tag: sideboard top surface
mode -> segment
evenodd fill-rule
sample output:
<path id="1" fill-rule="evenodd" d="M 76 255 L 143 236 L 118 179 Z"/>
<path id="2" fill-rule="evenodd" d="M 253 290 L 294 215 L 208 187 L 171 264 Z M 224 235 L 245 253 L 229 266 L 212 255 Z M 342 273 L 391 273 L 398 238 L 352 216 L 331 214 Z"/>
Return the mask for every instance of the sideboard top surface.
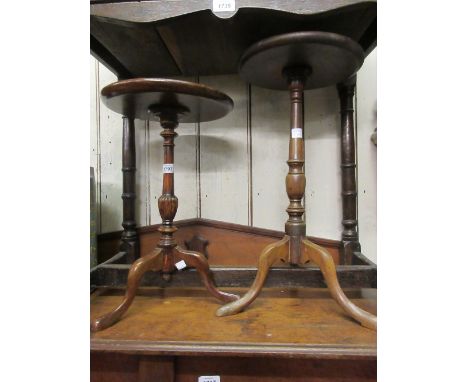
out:
<path id="1" fill-rule="evenodd" d="M 91 334 L 91 351 L 121 352 L 139 354 L 242 356 L 254 357 L 259 356 L 332 359 L 376 359 L 376 332 L 361 326 L 345 314 L 325 289 L 301 288 L 265 288 L 260 296 L 250 307 L 240 314 L 221 318 L 214 316 L 219 304 L 202 288 L 171 288 L 141 288 L 132 306 L 119 322 L 103 331 Z M 122 289 L 102 288 L 91 294 L 91 317 L 97 317 L 118 304 L 122 298 Z M 357 306 L 376 314 L 376 289 L 350 289 L 345 291 Z M 224 290 L 243 294 L 245 290 L 224 287 Z"/>
<path id="2" fill-rule="evenodd" d="M 262 39 L 280 34 L 301 31 L 322 31 L 338 33 L 349 37 L 358 42 L 367 54 L 375 47 L 377 35 L 377 7 L 375 1 L 340 0 L 300 1 L 236 0 L 236 12 L 213 13 L 211 9 L 212 1 L 201 0 L 145 1 L 110 1 L 96 0 L 91 2 L 91 17 L 90 24 L 91 50 L 94 55 L 120 78 L 149 77 L 167 77 L 233 74 L 238 72 L 238 62 L 244 51 L 252 44 Z"/>

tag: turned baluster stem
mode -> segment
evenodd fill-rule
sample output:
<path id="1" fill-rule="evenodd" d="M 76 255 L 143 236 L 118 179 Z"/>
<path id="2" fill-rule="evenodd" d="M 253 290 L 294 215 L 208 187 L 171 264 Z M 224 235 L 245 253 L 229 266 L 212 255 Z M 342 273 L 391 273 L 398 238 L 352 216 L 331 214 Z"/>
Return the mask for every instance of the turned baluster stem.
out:
<path id="1" fill-rule="evenodd" d="M 287 68 L 282 72 L 288 81 L 289 86 L 291 110 L 290 113 L 290 124 L 289 157 L 287 163 L 289 167 L 289 171 L 286 177 L 286 188 L 290 203 L 287 210 L 289 217 L 285 225 L 285 232 L 290 238 L 290 253 L 289 260 L 291 264 L 298 264 L 300 260 L 302 251 L 301 238 L 306 235 L 306 225 L 303 219 L 303 215 L 305 211 L 302 201 L 304 195 L 306 182 L 304 171 L 304 145 L 303 132 L 304 124 L 303 111 L 304 103 L 303 94 L 304 84 L 310 72 L 310 68 L 304 67 L 294 68 Z"/>
<path id="2" fill-rule="evenodd" d="M 355 75 L 337 86 L 340 100 L 341 114 L 341 166 L 342 188 L 342 223 L 343 227 L 342 236 L 342 263 L 351 265 L 354 251 L 360 251 L 358 231 L 357 191 L 356 148 L 354 117 L 354 97 L 355 91 L 356 77 Z"/>
<path id="3" fill-rule="evenodd" d="M 136 168 L 135 131 L 134 120 L 123 116 L 122 158 L 123 191 L 122 195 L 123 205 L 123 217 L 122 226 L 124 229 L 121 239 L 121 250 L 127 253 L 127 262 L 133 262 L 139 256 L 138 249 L 138 239 L 136 230 L 135 209 L 136 192 L 135 187 L 136 182 L 135 178 Z"/>
<path id="4" fill-rule="evenodd" d="M 170 277 L 169 274 L 174 268 L 174 260 L 172 254 L 172 250 L 176 245 L 173 235 L 177 228 L 172 224 L 178 208 L 178 200 L 174 193 L 174 140 L 177 135 L 175 131 L 178 125 L 177 115 L 172 113 L 163 113 L 160 114 L 160 123 L 163 129 L 160 135 L 164 138 L 163 145 L 164 156 L 163 171 L 163 181 L 162 194 L 158 200 L 158 206 L 162 222 L 161 226 L 158 229 L 161 235 L 158 245 L 159 248 L 163 249 L 164 256 L 162 272 L 164 277 L 167 281 Z"/>

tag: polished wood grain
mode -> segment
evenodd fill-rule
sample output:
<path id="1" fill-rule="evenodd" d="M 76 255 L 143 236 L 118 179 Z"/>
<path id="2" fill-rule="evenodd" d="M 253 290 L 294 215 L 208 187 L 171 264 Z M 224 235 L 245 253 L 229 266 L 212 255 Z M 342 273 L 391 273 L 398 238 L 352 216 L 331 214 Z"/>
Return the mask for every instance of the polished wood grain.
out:
<path id="1" fill-rule="evenodd" d="M 104 101 L 110 108 L 127 116 L 145 118 L 149 115 L 154 120 L 158 120 L 162 128 L 164 164 L 162 194 L 158 200 L 158 207 L 162 221 L 158 229 L 160 236 L 156 249 L 134 262 L 129 271 L 126 293 L 121 303 L 104 315 L 91 321 L 91 331 L 97 331 L 105 329 L 116 323 L 128 309 L 133 301 L 142 278 L 148 271 L 160 272 L 162 277 L 166 281 L 170 281 L 172 273 L 187 266 L 195 268 L 200 275 L 203 283 L 210 294 L 222 302 L 229 302 L 237 300 L 238 296 L 222 292 L 217 289 L 206 258 L 201 254 L 178 247 L 173 235 L 178 230 L 173 223 L 178 207 L 178 199 L 174 193 L 174 140 L 177 135 L 175 131 L 183 114 L 188 121 L 216 119 L 228 113 L 232 107 L 232 100 L 227 96 L 213 89 L 199 84 L 182 81 L 158 79 L 136 79 L 116 82 L 107 86 L 100 92 Z"/>
<path id="2" fill-rule="evenodd" d="M 308 67 L 311 72 L 307 75 L 303 74 L 301 85 L 303 90 L 319 88 L 332 85 L 344 80 L 356 72 L 361 66 L 364 60 L 364 53 L 359 44 L 349 37 L 334 33 L 319 31 L 303 31 L 273 36 L 262 40 L 254 44 L 247 49 L 240 59 L 239 70 L 241 77 L 258 86 L 269 89 L 286 90 L 290 87 L 289 74 L 283 73 L 285 69 L 295 67 Z"/>
<path id="3" fill-rule="evenodd" d="M 226 316 L 239 313 L 255 300 L 263 286 L 270 268 L 279 260 L 292 265 L 305 264 L 311 261 L 318 264 L 333 298 L 349 315 L 364 326 L 376 331 L 377 327 L 377 318 L 355 306 L 343 292 L 339 284 L 332 256 L 323 248 L 305 239 L 306 225 L 303 219 L 304 209 L 302 202 L 305 190 L 306 182 L 304 171 L 304 89 L 330 85 L 351 75 L 362 65 L 364 55 L 361 48 L 349 38 L 326 32 L 296 32 L 264 39 L 251 46 L 244 54 L 240 63 L 240 73 L 247 80 L 259 86 L 275 89 L 288 88 L 290 97 L 290 125 L 288 171 L 286 178 L 286 189 L 290 202 L 287 211 L 289 217 L 285 225 L 285 237 L 276 244 L 272 244 L 263 251 L 259 261 L 257 275 L 254 282 L 248 292 L 238 300 L 225 305 L 216 311 L 218 316 Z"/>
<path id="4" fill-rule="evenodd" d="M 91 322 L 91 331 L 97 331 L 105 329 L 111 326 L 120 319 L 122 315 L 126 312 L 132 303 L 143 275 L 150 270 L 159 271 L 163 269 L 163 254 L 162 250 L 158 248 L 152 253 L 142 257 L 132 264 L 132 266 L 129 272 L 126 291 L 123 301 L 115 308 L 108 313 L 102 316 L 97 318 Z"/>
<path id="5" fill-rule="evenodd" d="M 200 375 L 219 375 L 222 381 L 242 382 L 247 381 L 292 381 L 340 382 L 376 381 L 376 333 L 363 327 L 355 325 L 339 308 L 325 290 L 306 288 L 266 288 L 253 305 L 262 308 L 248 310 L 238 315 L 220 318 L 213 316 L 217 305 L 206 294 L 202 288 L 140 288 L 133 304 L 123 319 L 105 331 L 91 333 L 91 381 L 103 382 L 112 381 L 136 382 L 148 378 L 164 381 L 197 381 Z M 95 317 L 106 311 L 122 297 L 123 289 L 100 288 L 91 297 L 91 317 Z M 376 312 L 376 291 L 372 289 L 345 291 L 357 306 L 371 312 Z M 229 289 L 230 293 L 243 293 L 246 289 Z"/>
<path id="6" fill-rule="evenodd" d="M 144 120 L 160 121 L 161 116 L 167 116 L 168 112 L 174 109 L 177 123 L 205 122 L 221 118 L 230 112 L 233 108 L 233 100 L 225 94 L 210 87 L 200 84 L 186 81 L 161 78 L 136 78 L 128 80 L 121 80 L 108 85 L 101 90 L 101 98 L 106 106 L 111 110 L 129 117 Z"/>
<path id="7" fill-rule="evenodd" d="M 140 288 L 132 306 L 119 322 L 106 330 L 91 334 L 91 350 L 134 354 L 173 355 L 217 355 L 232 356 L 316 358 L 325 359 L 376 359 L 376 332 L 355 324 L 340 308 L 325 289 L 299 288 L 265 288 L 249 309 L 239 314 L 220 318 L 215 316 L 216 302 L 207 295 L 203 288 Z M 91 317 L 98 317 L 120 300 L 124 289 L 101 288 L 91 295 Z M 350 289 L 345 291 L 355 305 L 372 313 L 376 312 L 376 289 Z M 229 288 L 229 293 L 244 293 L 247 289 Z"/>
<path id="8" fill-rule="evenodd" d="M 213 316 L 216 305 L 206 294 L 202 288 L 140 288 L 133 304 L 123 319 L 107 330 L 91 334 L 91 381 L 103 382 L 152 380 L 173 381 L 196 381 L 200 375 L 219 375 L 222 381 L 339 381 L 376 381 L 377 337 L 374 331 L 355 325 L 338 307 L 325 290 L 306 288 L 266 288 L 254 304 L 263 308 L 248 310 L 238 315 L 220 318 Z M 108 310 L 122 296 L 123 289 L 101 288 L 91 295 L 91 317 L 95 317 Z M 352 289 L 345 292 L 357 306 L 371 312 L 376 312 L 376 289 Z M 230 293 L 243 293 L 242 289 L 230 289 Z"/>
<path id="9" fill-rule="evenodd" d="M 258 264 L 258 270 L 254 281 L 249 291 L 238 300 L 222 307 L 217 310 L 216 315 L 221 317 L 238 313 L 244 309 L 254 301 L 263 287 L 269 270 L 272 266 L 280 261 L 287 262 L 290 256 L 289 237 L 286 236 L 278 242 L 276 242 L 269 245 L 261 252 Z"/>
<path id="10" fill-rule="evenodd" d="M 337 278 L 334 262 L 328 252 L 321 247 L 307 240 L 303 240 L 303 244 L 305 249 L 305 255 L 306 261 L 310 260 L 318 264 L 326 281 L 329 290 L 334 300 L 352 317 L 362 325 L 370 329 L 377 330 L 377 317 L 365 311 L 358 307 L 350 301 L 341 288 Z"/>

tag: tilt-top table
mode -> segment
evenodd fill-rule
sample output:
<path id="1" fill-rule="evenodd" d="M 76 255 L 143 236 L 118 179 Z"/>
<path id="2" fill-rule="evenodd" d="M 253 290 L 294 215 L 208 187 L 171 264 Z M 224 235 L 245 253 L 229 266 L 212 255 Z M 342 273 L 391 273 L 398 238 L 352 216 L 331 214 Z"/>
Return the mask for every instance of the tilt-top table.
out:
<path id="1" fill-rule="evenodd" d="M 303 90 L 333 85 L 345 80 L 360 68 L 364 59 L 364 53 L 361 47 L 350 38 L 333 33 L 308 31 L 291 33 L 268 38 L 260 41 L 250 47 L 241 58 L 239 68 L 241 76 L 252 84 L 270 89 L 289 90 L 291 107 L 290 124 L 289 157 L 288 161 L 289 171 L 286 177 L 286 189 L 290 202 L 287 211 L 289 218 L 285 225 L 285 235 L 281 240 L 266 247 L 260 256 L 256 278 L 248 292 L 240 299 L 218 309 L 217 316 L 225 316 L 240 312 L 255 300 L 262 288 L 268 274 L 269 268 L 280 261 L 296 266 L 313 262 L 319 266 L 332 296 L 348 314 L 367 328 L 377 329 L 377 318 L 353 304 L 346 296 L 339 285 L 333 258 L 325 249 L 306 238 L 306 225 L 303 219 L 304 209 L 302 204 L 306 183 L 304 169 L 303 108 Z"/>
<path id="2" fill-rule="evenodd" d="M 160 271 L 164 280 L 169 280 L 171 273 L 178 269 L 182 269 L 188 266 L 196 268 L 206 288 L 214 297 L 223 302 L 235 301 L 239 296 L 219 291 L 216 287 L 207 260 L 203 255 L 197 252 L 185 250 L 178 246 L 173 237 L 174 232 L 178 229 L 172 224 L 177 211 L 178 200 L 174 193 L 174 139 L 177 135 L 175 130 L 180 122 L 184 123 L 213 121 L 227 115 L 233 109 L 233 101 L 225 94 L 203 85 L 184 81 L 164 79 L 147 79 L 141 78 L 115 82 L 102 89 L 101 96 L 106 106 L 132 120 L 135 118 L 159 121 L 163 129 L 161 135 L 164 139 L 163 190 L 158 202 L 159 211 L 162 219 L 162 225 L 158 228 L 161 235 L 156 249 L 151 253 L 145 255 L 134 262 L 129 271 L 125 296 L 121 304 L 110 312 L 92 321 L 90 330 L 98 331 L 113 325 L 127 311 L 135 297 L 140 280 L 147 271 Z"/>

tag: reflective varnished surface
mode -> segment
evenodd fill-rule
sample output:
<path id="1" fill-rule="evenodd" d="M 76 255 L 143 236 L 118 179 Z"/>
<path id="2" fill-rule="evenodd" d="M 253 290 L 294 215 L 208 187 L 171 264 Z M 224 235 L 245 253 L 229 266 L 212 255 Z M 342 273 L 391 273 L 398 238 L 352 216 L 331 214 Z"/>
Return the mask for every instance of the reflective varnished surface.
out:
<path id="1" fill-rule="evenodd" d="M 272 89 L 279 89 L 284 90 L 288 89 L 288 80 L 284 72 L 285 68 L 306 67 L 310 68 L 310 73 L 304 83 L 304 89 L 318 88 L 333 85 L 346 79 L 360 68 L 364 59 L 364 53 L 360 45 L 348 37 L 328 32 L 308 31 L 284 34 L 262 40 L 249 47 L 240 60 L 239 69 L 241 76 L 247 81 L 257 86 Z"/>
<path id="2" fill-rule="evenodd" d="M 204 122 L 218 119 L 229 113 L 233 108 L 233 102 L 231 98 L 223 93 L 204 85 L 186 81 L 154 78 L 138 78 L 115 82 L 103 88 L 101 92 L 101 97 L 105 105 L 112 110 L 130 118 L 147 119 L 159 121 L 159 114 L 150 112 L 151 107 L 157 106 L 161 109 L 168 110 L 175 109 L 181 111 L 178 115 L 178 122 L 184 123 L 193 122 Z"/>
<path id="3" fill-rule="evenodd" d="M 151 354 L 223 354 L 257 356 L 264 354 L 291 357 L 376 359 L 376 332 L 358 325 L 343 312 L 325 289 L 299 288 L 265 288 L 260 296 L 252 303 L 252 308 L 236 315 L 225 317 L 216 317 L 214 313 L 218 305 L 202 288 L 140 288 L 133 304 L 120 321 L 106 330 L 91 334 L 91 350 Z M 123 290 L 113 289 L 99 289 L 91 296 L 91 317 L 97 317 L 106 312 L 122 299 Z M 376 313 L 376 289 L 353 289 L 345 291 L 348 297 L 359 307 L 374 314 Z M 230 288 L 229 292 L 244 294 L 246 290 Z"/>

